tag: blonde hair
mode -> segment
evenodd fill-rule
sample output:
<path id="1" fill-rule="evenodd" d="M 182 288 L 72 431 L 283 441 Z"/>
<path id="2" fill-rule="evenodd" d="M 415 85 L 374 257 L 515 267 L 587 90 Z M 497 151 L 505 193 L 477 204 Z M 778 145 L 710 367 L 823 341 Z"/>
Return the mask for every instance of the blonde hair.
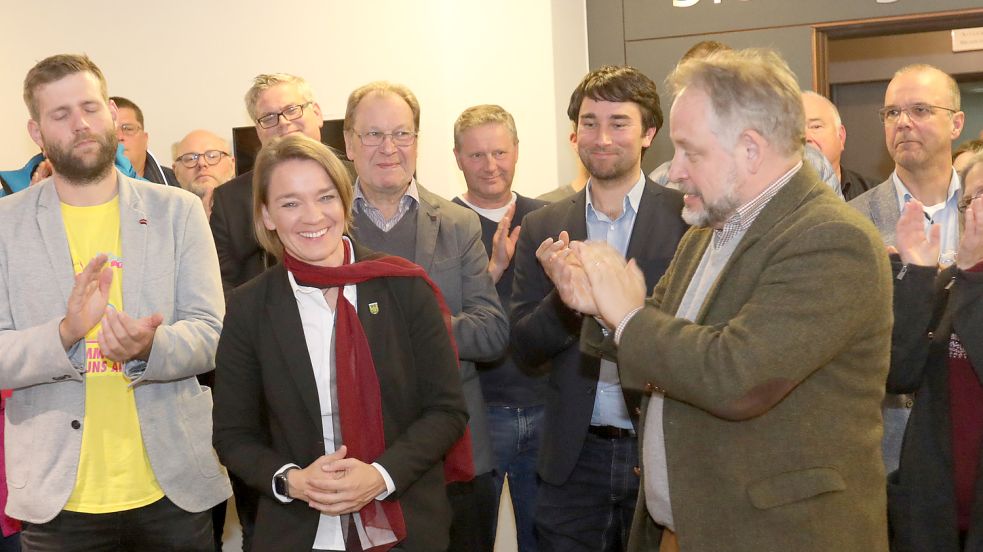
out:
<path id="1" fill-rule="evenodd" d="M 500 106 L 491 104 L 485 104 L 470 107 L 463 111 L 453 125 L 455 149 L 460 148 L 460 137 L 466 130 L 486 124 L 495 123 L 503 125 L 510 132 L 514 145 L 519 143 L 515 123 L 512 115 Z"/>
<path id="2" fill-rule="evenodd" d="M 256 110 L 256 105 L 262 92 L 279 85 L 294 85 L 306 102 L 313 102 L 313 92 L 306 80 L 301 77 L 285 73 L 274 73 L 272 74 L 261 74 L 254 77 L 252 85 L 244 97 L 246 108 L 252 120 L 255 121 L 260 115 Z"/>
<path id="3" fill-rule="evenodd" d="M 277 166 L 289 160 L 310 160 L 321 166 L 336 188 L 345 213 L 345 233 L 349 231 L 352 220 L 353 187 L 350 175 L 344 165 L 330 150 L 327 146 L 300 133 L 294 133 L 282 138 L 274 139 L 262 147 L 256 158 L 253 177 L 253 214 L 254 230 L 259 244 L 279 261 L 283 259 L 284 251 L 283 245 L 276 231 L 267 229 L 263 221 L 262 208 L 268 206 L 269 192 L 272 175 Z"/>
<path id="4" fill-rule="evenodd" d="M 779 54 L 772 50 L 751 48 L 743 50 L 719 51 L 701 59 L 691 59 L 679 64 L 669 76 L 667 82 L 676 98 L 688 87 L 698 88 L 707 94 L 712 108 L 713 133 L 726 144 L 734 144 L 741 133 L 753 129 L 767 139 L 777 150 L 786 155 L 801 153 L 805 142 L 804 130 L 805 122 L 801 90 L 793 73 Z"/>
<path id="5" fill-rule="evenodd" d="M 404 85 L 385 81 L 374 81 L 356 89 L 348 96 L 343 126 L 345 132 L 353 132 L 355 111 L 362 100 L 367 96 L 374 93 L 382 95 L 391 94 L 403 99 L 411 109 L 414 123 L 414 130 L 418 131 L 420 124 L 420 106 L 418 100 L 410 89 Z"/>

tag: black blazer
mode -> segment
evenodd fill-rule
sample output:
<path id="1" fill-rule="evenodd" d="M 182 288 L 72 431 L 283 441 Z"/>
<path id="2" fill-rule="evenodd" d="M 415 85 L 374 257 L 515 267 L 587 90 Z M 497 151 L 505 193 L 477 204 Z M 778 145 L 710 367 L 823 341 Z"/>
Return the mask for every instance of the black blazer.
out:
<path id="1" fill-rule="evenodd" d="M 252 215 L 252 171 L 249 171 L 214 189 L 212 213 L 209 220 L 218 255 L 223 287 L 226 294 L 264 271 L 268 265 L 266 253 L 259 245 L 255 237 Z"/>
<path id="2" fill-rule="evenodd" d="M 586 189 L 533 212 L 524 218 L 514 260 L 515 272 L 510 313 L 512 354 L 517 363 L 529 369 L 550 362 L 543 435 L 538 466 L 540 477 L 552 485 L 562 485 L 573 470 L 585 440 L 593 410 L 600 365 L 599 358 L 580 353 L 579 340 L 583 318 L 564 304 L 535 256 L 536 249 L 548 237 L 556 238 L 562 230 L 567 230 L 571 240 L 587 240 Z M 683 205 L 681 192 L 660 186 L 647 178 L 627 251 L 627 258 L 634 258 L 645 275 L 649 294 L 667 267 L 687 226 L 680 216 Z M 625 397 L 629 412 L 636 427 L 641 395 L 638 391 L 625 390 Z"/>
<path id="3" fill-rule="evenodd" d="M 935 267 L 910 266 L 902 278 L 897 278 L 901 268 L 900 260 L 893 255 L 895 323 L 892 338 L 891 364 L 886 390 L 891 393 L 917 393 L 903 441 L 899 469 L 890 476 L 888 484 L 888 500 L 892 550 L 900 552 L 959 552 L 954 483 L 948 361 L 950 334 L 957 334 L 981 382 L 983 366 L 983 273 L 962 271 L 952 267 L 938 274 Z M 975 494 L 965 551 L 983 551 L 983 461 L 977 468 Z"/>
<path id="4" fill-rule="evenodd" d="M 320 411 L 315 382 L 296 301 L 289 284 L 285 267 L 280 263 L 231 294 L 217 354 L 213 442 L 224 465 L 260 494 L 253 542 L 255 551 L 311 550 L 319 518 L 318 512 L 299 499 L 283 505 L 272 494 L 273 473 L 289 462 L 305 467 L 324 453 Z M 438 305 L 426 283 L 418 278 L 380 278 L 358 285 L 358 314 L 371 348 L 381 391 L 386 450 L 376 461 L 388 471 L 397 488 L 390 498 L 400 500 L 408 533 L 401 546 L 408 551 L 439 550 L 446 549 L 451 515 L 445 491 L 442 456 L 463 433 L 468 418 L 455 359 Z M 356 259 L 364 259 L 370 252 L 356 245 Z"/>

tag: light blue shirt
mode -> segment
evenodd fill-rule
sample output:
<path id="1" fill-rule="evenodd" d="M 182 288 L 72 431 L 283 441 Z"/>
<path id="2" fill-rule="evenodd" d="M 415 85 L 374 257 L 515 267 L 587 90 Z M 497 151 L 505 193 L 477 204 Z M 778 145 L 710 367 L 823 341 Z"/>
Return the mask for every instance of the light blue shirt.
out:
<path id="1" fill-rule="evenodd" d="M 924 205 L 924 211 L 926 215 L 924 222 L 927 233 L 931 225 L 936 224 L 941 227 L 940 236 L 940 249 L 939 264 L 946 266 L 955 263 L 959 242 L 959 218 L 958 203 L 961 197 L 961 187 L 958 175 L 953 169 L 946 198 L 943 203 L 932 206 Z M 899 210 L 903 210 L 905 204 L 914 197 L 894 171 L 891 176 L 898 199 Z"/>
<path id="2" fill-rule="evenodd" d="M 639 179 L 624 199 L 621 215 L 613 221 L 602 212 L 594 209 L 591 198 L 592 180 L 588 181 L 586 199 L 586 226 L 589 240 L 606 242 L 625 257 L 645 184 L 644 174 L 640 172 Z M 591 425 L 605 425 L 628 429 L 633 429 L 622 391 L 616 363 L 608 360 L 601 360 L 599 377 L 591 421 Z"/>

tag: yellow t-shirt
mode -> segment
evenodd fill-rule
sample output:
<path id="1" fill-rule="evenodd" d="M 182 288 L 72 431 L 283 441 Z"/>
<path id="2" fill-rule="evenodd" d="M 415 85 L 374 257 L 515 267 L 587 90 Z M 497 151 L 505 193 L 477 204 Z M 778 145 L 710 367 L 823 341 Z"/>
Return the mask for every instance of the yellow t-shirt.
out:
<path id="1" fill-rule="evenodd" d="M 85 513 L 108 513 L 141 507 L 159 500 L 164 494 L 155 478 L 143 442 L 133 391 L 122 371 L 123 365 L 103 357 L 97 340 L 101 324 L 97 324 L 86 336 L 85 409 L 81 451 L 76 483 L 65 509 Z M 61 208 L 75 274 L 80 273 L 90 260 L 100 253 L 106 253 L 113 276 L 108 305 L 122 312 L 122 280 L 123 264 L 119 224 L 119 196 L 99 206 L 79 207 L 62 204 Z"/>

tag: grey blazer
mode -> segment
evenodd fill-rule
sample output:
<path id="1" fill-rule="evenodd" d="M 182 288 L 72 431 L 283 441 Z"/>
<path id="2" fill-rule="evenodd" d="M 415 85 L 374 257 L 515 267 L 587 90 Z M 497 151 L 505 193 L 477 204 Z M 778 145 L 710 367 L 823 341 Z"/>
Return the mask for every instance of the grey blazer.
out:
<path id="1" fill-rule="evenodd" d="M 480 222 L 474 212 L 436 195 L 417 183 L 419 206 L 417 210 L 417 229 L 414 262 L 422 267 L 441 290 L 452 315 L 452 327 L 458 350 L 461 380 L 469 414 L 469 425 L 472 437 L 475 473 L 480 475 L 492 471 L 493 465 L 488 429 L 486 408 L 474 362 L 493 360 L 501 356 L 507 344 L 508 336 L 508 324 L 491 277 L 487 272 L 488 257 L 482 242 Z M 357 240 L 358 229 L 352 232 Z"/>
<path id="2" fill-rule="evenodd" d="M 890 177 L 885 181 L 850 201 L 849 205 L 855 208 L 874 223 L 886 246 L 893 246 L 896 242 L 896 227 L 900 214 L 900 207 L 893 179 Z M 884 430 L 882 449 L 886 472 L 890 473 L 898 469 L 900 460 L 902 442 L 915 395 L 899 395 L 887 393 L 883 405 Z"/>
<path id="3" fill-rule="evenodd" d="M 122 284 L 124 311 L 136 318 L 160 312 L 165 320 L 157 329 L 148 363 L 128 363 L 126 373 L 131 377 L 143 440 L 155 477 L 167 497 L 183 510 L 195 512 L 206 510 L 232 495 L 228 478 L 211 445 L 211 390 L 199 387 L 194 375 L 212 370 L 224 307 L 216 252 L 199 199 L 187 191 L 134 180 L 117 172 L 120 203 L 120 228 L 124 267 Z M 0 361 L 0 388 L 15 389 L 6 409 L 6 464 L 9 495 L 6 511 L 9 516 L 34 523 L 48 522 L 62 510 L 74 488 L 81 447 L 85 397 L 82 353 L 70 359 L 61 344 L 58 330 L 73 283 L 73 271 L 56 188 L 50 179 L 0 201 Z"/>
<path id="4" fill-rule="evenodd" d="M 861 212 L 874 223 L 886 245 L 895 245 L 896 226 L 900 215 L 900 208 L 893 180 L 890 176 L 887 180 L 850 201 L 849 204 Z"/>

